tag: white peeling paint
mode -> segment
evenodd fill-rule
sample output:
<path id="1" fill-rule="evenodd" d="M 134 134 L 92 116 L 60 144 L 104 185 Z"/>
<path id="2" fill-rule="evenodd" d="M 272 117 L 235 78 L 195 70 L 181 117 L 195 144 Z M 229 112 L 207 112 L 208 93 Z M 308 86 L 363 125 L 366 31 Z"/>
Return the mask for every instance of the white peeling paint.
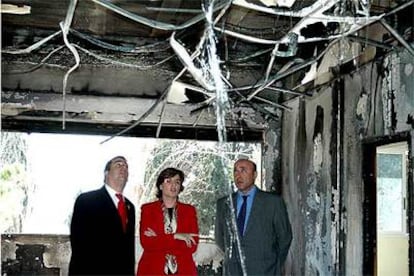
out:
<path id="1" fill-rule="evenodd" d="M 186 103 L 184 102 L 188 101 L 188 97 L 185 94 L 185 87 L 182 82 L 177 81 L 173 81 L 169 89 L 167 100 L 168 103 L 181 104 Z"/>
<path id="2" fill-rule="evenodd" d="M 295 0 L 290 0 L 292 1 L 286 0 L 281 0 L 277 2 L 278 6 L 283 7 L 291 8 L 295 2 Z"/>
<path id="3" fill-rule="evenodd" d="M 2 103 L 1 106 L 1 110 L 2 116 L 16 116 L 23 112 L 33 110 L 35 105 L 31 104 L 11 103 Z"/>
<path id="4" fill-rule="evenodd" d="M 316 78 L 317 72 L 317 64 L 316 62 L 312 64 L 309 70 L 305 75 L 306 76 L 302 79 L 301 84 L 305 84 L 309 82 L 314 80 Z"/>
<path id="5" fill-rule="evenodd" d="M 318 193 L 315 193 L 314 199 L 315 197 L 315 202 L 319 204 L 321 203 L 321 198 Z"/>
<path id="6" fill-rule="evenodd" d="M 314 142 L 313 151 L 313 169 L 314 173 L 319 174 L 320 174 L 321 170 L 322 170 L 323 156 L 322 138 L 320 133 L 318 133 L 313 142 Z"/>
<path id="7" fill-rule="evenodd" d="M 404 67 L 404 72 L 406 76 L 410 76 L 413 72 L 413 64 L 411 63 L 407 63 Z"/>
<path id="8" fill-rule="evenodd" d="M 290 8 L 295 2 L 295 0 L 260 0 L 260 2 L 268 7 L 275 7 L 277 6 L 282 7 L 286 7 Z"/>
<path id="9" fill-rule="evenodd" d="M 361 117 L 362 121 L 366 121 L 366 114 L 368 102 L 368 95 L 366 94 L 362 94 L 360 97 L 357 105 L 356 114 Z"/>
<path id="10" fill-rule="evenodd" d="M 332 197 L 332 201 L 330 210 L 333 218 L 331 222 L 331 230 L 330 234 L 331 244 L 333 245 L 337 244 L 337 229 L 340 227 L 339 222 L 340 207 L 339 206 L 340 198 L 339 191 L 333 184 L 331 191 Z M 331 251 L 331 255 L 333 260 L 337 260 L 338 259 L 339 251 L 339 247 L 335 246 L 332 246 Z"/>
<path id="11" fill-rule="evenodd" d="M 272 6 L 276 6 L 277 5 L 277 1 L 273 0 L 260 0 L 260 2 L 268 7 Z"/>
<path id="12" fill-rule="evenodd" d="M 31 6 L 25 5 L 20 6 L 11 4 L 1 4 L 1 13 L 4 14 L 14 14 L 21 15 L 30 14 L 31 12 Z"/>

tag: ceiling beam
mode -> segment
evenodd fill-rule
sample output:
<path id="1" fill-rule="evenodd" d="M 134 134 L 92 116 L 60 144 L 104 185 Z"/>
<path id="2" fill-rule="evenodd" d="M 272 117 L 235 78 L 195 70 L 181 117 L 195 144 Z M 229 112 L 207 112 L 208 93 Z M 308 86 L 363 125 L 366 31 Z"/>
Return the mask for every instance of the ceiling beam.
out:
<path id="1" fill-rule="evenodd" d="M 97 133 L 113 135 L 132 125 L 155 104 L 158 100 L 129 97 L 103 97 L 79 95 L 66 95 L 66 106 L 65 127 L 62 129 L 62 108 L 63 104 L 62 95 L 54 93 L 3 91 L 1 108 L 2 124 L 3 129 L 29 131 L 37 131 L 43 126 L 46 131 L 67 133 L 76 130 L 83 133 Z M 160 117 L 163 112 L 162 127 L 159 131 L 158 137 L 182 138 L 195 137 L 204 132 L 207 140 L 217 140 L 215 111 L 211 109 L 209 112 L 197 113 L 192 112 L 198 105 L 187 104 L 183 105 L 169 104 L 167 103 L 162 111 L 162 105 L 157 105 L 148 116 L 142 119 L 141 123 L 129 131 L 125 135 L 149 136 L 156 137 Z M 261 134 L 266 127 L 266 123 L 257 112 L 250 108 L 240 108 L 231 114 L 240 114 L 239 118 L 230 117 L 226 119 L 226 126 L 229 133 L 230 139 L 245 140 L 261 140 Z"/>

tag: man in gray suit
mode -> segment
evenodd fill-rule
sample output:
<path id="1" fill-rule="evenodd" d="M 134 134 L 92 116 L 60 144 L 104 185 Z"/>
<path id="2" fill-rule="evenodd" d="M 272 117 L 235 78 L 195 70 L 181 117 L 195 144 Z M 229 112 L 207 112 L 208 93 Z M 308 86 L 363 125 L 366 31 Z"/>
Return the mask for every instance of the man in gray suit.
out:
<path id="1" fill-rule="evenodd" d="M 229 196 L 221 198 L 217 201 L 217 210 L 215 228 L 215 239 L 218 246 L 224 253 L 223 270 L 223 275 L 280 275 L 292 240 L 292 232 L 285 204 L 281 197 L 275 194 L 260 190 L 254 183 L 257 176 L 256 167 L 255 163 L 247 159 L 239 159 L 234 165 L 234 181 L 238 191 Z M 236 216 L 237 228 L 232 226 L 233 219 L 231 215 Z"/>

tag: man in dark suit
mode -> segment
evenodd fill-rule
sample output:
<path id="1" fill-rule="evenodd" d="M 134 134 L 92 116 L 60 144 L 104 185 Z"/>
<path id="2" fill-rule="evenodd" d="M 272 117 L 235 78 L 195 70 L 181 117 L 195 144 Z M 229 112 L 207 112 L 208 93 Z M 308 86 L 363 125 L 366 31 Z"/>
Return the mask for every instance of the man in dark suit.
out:
<path id="1" fill-rule="evenodd" d="M 100 189 L 84 193 L 78 196 L 74 205 L 70 231 L 70 238 L 72 253 L 69 268 L 69 275 L 134 275 L 135 265 L 135 209 L 133 204 L 127 199 L 122 194 L 128 178 L 128 165 L 126 159 L 120 155 L 111 159 L 106 165 L 104 171 L 104 186 Z"/>
<path id="2" fill-rule="evenodd" d="M 247 159 L 239 159 L 234 166 L 234 180 L 238 191 L 217 201 L 215 232 L 215 238 L 217 246 L 224 252 L 223 269 L 223 275 L 281 275 L 284 262 L 288 253 L 292 238 L 291 227 L 285 205 L 281 197 L 275 194 L 262 191 L 254 185 L 257 175 L 255 163 Z"/>

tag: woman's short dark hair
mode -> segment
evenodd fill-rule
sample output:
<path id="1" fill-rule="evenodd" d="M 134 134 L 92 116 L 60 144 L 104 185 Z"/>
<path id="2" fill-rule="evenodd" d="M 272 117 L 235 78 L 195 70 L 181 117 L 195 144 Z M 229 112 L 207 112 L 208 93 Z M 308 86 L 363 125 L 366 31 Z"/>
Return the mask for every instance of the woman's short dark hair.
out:
<path id="1" fill-rule="evenodd" d="M 159 200 L 162 196 L 162 191 L 160 187 L 166 178 L 169 178 L 179 175 L 180 179 L 181 179 L 180 192 L 184 190 L 183 184 L 185 177 L 184 173 L 180 170 L 175 168 L 170 168 L 172 167 L 168 168 L 167 168 L 162 171 L 161 172 L 158 177 L 156 183 L 157 190 L 156 195 Z"/>

